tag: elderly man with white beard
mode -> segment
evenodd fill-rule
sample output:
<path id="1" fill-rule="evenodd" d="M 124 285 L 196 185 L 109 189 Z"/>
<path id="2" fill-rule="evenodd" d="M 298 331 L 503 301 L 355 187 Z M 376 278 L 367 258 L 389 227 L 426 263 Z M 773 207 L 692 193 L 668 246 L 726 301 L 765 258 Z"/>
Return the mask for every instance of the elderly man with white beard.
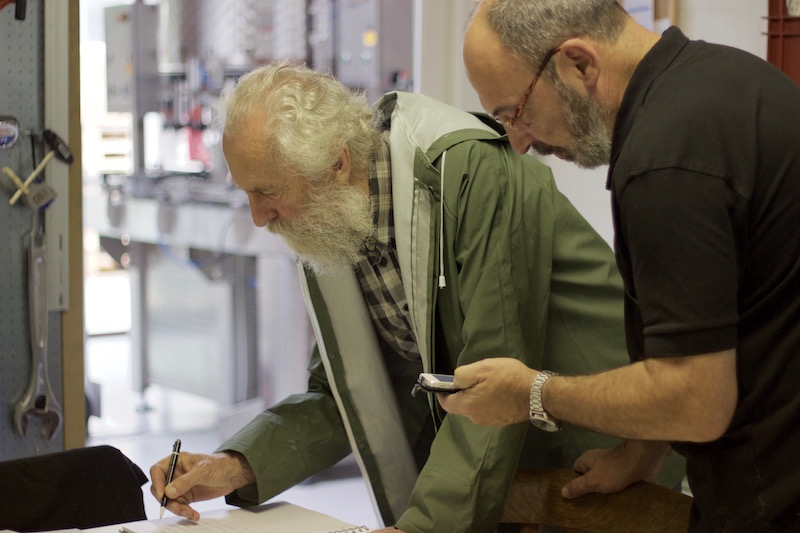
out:
<path id="1" fill-rule="evenodd" d="M 623 291 L 610 248 L 555 188 L 549 169 L 531 158 L 518 156 L 489 118 L 469 114 L 416 94 L 389 93 L 373 106 L 332 78 L 306 68 L 277 63 L 248 72 L 222 100 L 223 148 L 233 181 L 248 195 L 253 222 L 283 236 L 299 258 L 303 291 L 318 343 L 309 363 L 309 388 L 267 409 L 212 454 L 180 453 L 173 481 L 165 488 L 168 458 L 151 467 L 152 493 L 159 500 L 166 492 L 170 511 L 195 520 L 199 516 L 190 503 L 222 496 L 235 505 L 252 505 L 269 499 L 354 453 L 382 522 L 405 532 L 493 531 L 498 524 L 514 472 L 520 466 L 569 466 L 584 449 L 608 443 L 608 437 L 569 427 L 558 433 L 535 432 L 527 422 L 502 428 L 479 427 L 463 417 L 445 415 L 431 395 L 413 398 L 410 392 L 420 372 L 452 373 L 456 367 L 493 354 L 513 354 L 527 365 L 575 373 L 590 373 L 627 364 L 623 330 Z M 663 469 L 663 483 L 673 486 L 682 478 L 682 464 Z"/>

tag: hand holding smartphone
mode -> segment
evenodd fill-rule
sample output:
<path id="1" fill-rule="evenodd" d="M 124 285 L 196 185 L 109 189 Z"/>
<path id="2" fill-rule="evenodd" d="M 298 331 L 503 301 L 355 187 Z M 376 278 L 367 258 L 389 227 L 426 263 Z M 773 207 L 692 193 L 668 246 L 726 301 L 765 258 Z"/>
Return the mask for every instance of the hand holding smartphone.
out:
<path id="1" fill-rule="evenodd" d="M 454 385 L 454 376 L 444 374 L 424 373 L 420 373 L 418 379 L 411 392 L 413 397 L 421 390 L 428 392 L 449 394 L 461 390 Z"/>

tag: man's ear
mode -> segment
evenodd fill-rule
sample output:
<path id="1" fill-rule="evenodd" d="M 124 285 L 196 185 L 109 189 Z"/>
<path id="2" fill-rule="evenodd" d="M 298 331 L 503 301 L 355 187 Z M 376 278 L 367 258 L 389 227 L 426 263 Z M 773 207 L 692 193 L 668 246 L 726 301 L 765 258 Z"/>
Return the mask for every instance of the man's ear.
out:
<path id="1" fill-rule="evenodd" d="M 346 144 L 340 155 L 339 159 L 335 164 L 333 168 L 335 172 L 335 178 L 338 183 L 349 183 L 351 167 L 350 160 L 349 148 Z"/>
<path id="2" fill-rule="evenodd" d="M 581 38 L 574 38 L 566 41 L 560 46 L 560 52 L 556 57 L 557 71 L 562 80 L 574 89 L 584 94 L 593 92 L 596 88 L 600 73 L 600 58 L 597 50 L 593 44 Z"/>

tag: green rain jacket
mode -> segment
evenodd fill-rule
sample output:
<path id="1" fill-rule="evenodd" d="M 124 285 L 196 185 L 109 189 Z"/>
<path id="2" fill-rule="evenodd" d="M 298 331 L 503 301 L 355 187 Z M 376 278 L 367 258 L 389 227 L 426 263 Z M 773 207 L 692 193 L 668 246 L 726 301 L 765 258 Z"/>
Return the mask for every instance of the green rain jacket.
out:
<path id="1" fill-rule="evenodd" d="M 515 356 L 530 367 L 580 375 L 627 364 L 623 317 L 623 287 L 610 248 L 556 188 L 550 170 L 533 158 L 514 155 L 507 139 L 477 117 L 417 94 L 389 93 L 375 105 L 379 120 L 392 120 L 389 137 L 397 254 L 421 362 L 382 354 L 355 273 L 316 276 L 304 270 L 301 281 L 318 344 L 309 363 L 310 375 L 307 393 L 293 395 L 264 412 L 219 448 L 243 453 L 253 468 L 258 482 L 228 496 L 229 504 L 246 505 L 265 501 L 353 453 L 365 479 L 374 504 L 383 521 L 409 533 L 495 531 L 517 465 L 569 467 L 584 449 L 614 446 L 620 441 L 568 426 L 557 433 L 540 432 L 527 422 L 501 428 L 478 427 L 459 415 L 444 415 L 433 397 L 410 397 L 418 372 L 449 369 L 490 356 Z M 424 467 L 418 472 L 410 447 L 419 439 L 426 417 L 434 416 L 438 429 Z M 674 486 L 683 477 L 680 465 L 669 468 L 664 483 Z"/>

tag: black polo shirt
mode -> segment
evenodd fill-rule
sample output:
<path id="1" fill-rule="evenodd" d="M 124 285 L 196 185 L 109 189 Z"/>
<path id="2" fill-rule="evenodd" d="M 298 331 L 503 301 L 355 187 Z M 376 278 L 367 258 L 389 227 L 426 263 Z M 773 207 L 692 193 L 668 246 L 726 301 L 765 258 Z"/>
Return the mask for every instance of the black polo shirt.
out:
<path id="1" fill-rule="evenodd" d="M 694 497 L 693 531 L 800 531 L 800 88 L 767 62 L 737 49 L 687 39 L 677 28 L 670 28 L 638 66 L 623 98 L 615 126 L 608 184 L 612 197 L 616 250 L 627 293 L 626 325 L 631 358 L 689 356 L 736 348 L 739 399 L 732 423 L 723 438 L 706 444 L 674 443 L 674 447 L 687 456 L 687 471 Z"/>

